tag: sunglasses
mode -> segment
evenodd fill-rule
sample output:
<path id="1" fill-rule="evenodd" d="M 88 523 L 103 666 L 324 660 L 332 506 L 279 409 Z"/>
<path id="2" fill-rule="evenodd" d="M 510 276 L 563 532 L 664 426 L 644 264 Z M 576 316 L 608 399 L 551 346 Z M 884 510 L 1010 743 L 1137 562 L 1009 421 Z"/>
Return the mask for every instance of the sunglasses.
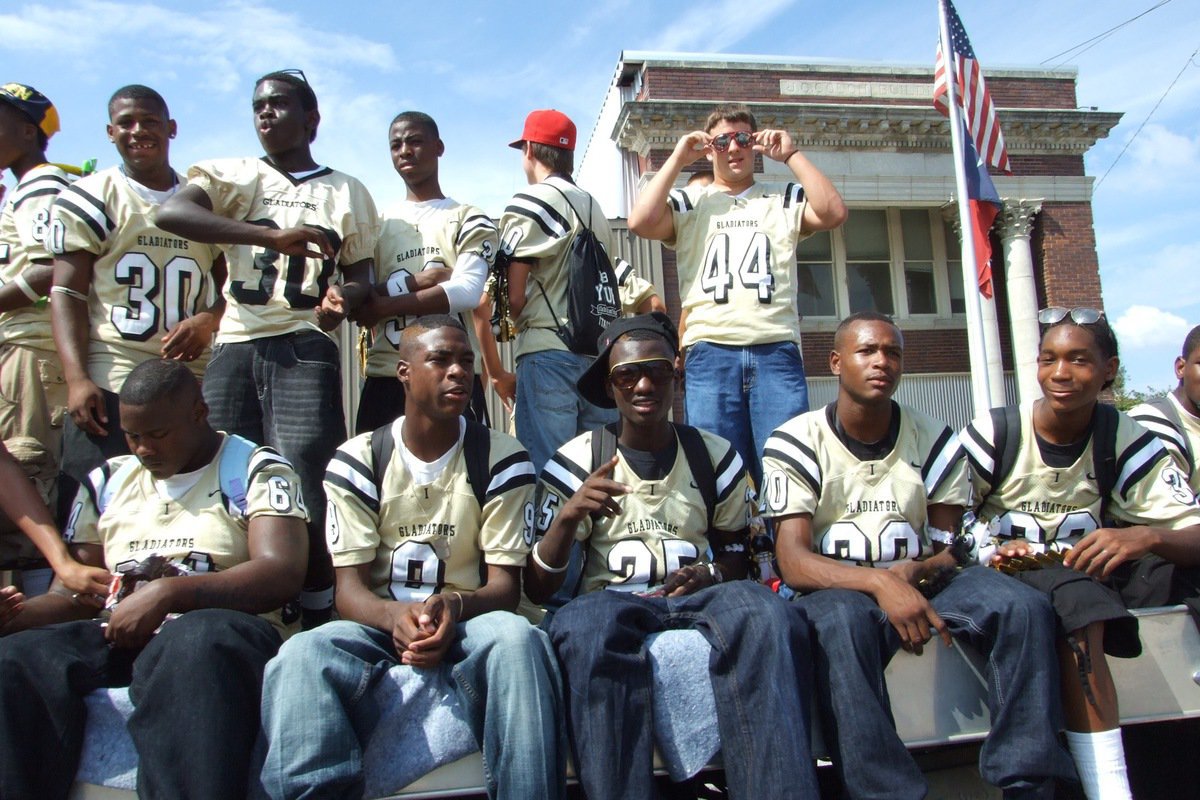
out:
<path id="1" fill-rule="evenodd" d="M 279 74 L 292 75 L 297 77 L 307 85 L 310 82 L 308 82 L 304 72 L 298 68 L 286 68 L 275 71 Z"/>
<path id="2" fill-rule="evenodd" d="M 736 142 L 740 148 L 747 148 L 753 143 L 754 139 L 753 134 L 743 131 L 733 133 L 724 133 L 712 138 L 710 144 L 715 151 L 722 152 L 726 151 L 729 147 L 731 142 Z"/>
<path id="3" fill-rule="evenodd" d="M 1097 323 L 1104 315 L 1103 311 L 1094 308 L 1080 307 L 1069 309 L 1065 307 L 1048 307 L 1038 311 L 1038 322 L 1043 325 L 1054 325 L 1061 322 L 1069 316 L 1072 322 L 1079 325 L 1087 325 Z"/>
<path id="4" fill-rule="evenodd" d="M 647 377 L 656 385 L 661 385 L 673 379 L 675 374 L 675 366 L 672 360 L 661 358 L 655 358 L 642 361 L 623 362 L 613 366 L 609 373 L 609 380 L 614 387 L 621 390 L 630 390 L 639 383 L 643 376 Z"/>

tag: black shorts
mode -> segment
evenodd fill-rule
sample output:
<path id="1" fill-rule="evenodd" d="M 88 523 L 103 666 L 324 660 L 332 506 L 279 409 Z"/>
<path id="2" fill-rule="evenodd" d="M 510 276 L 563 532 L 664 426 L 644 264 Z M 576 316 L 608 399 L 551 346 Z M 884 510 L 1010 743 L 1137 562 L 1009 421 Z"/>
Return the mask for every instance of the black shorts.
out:
<path id="1" fill-rule="evenodd" d="M 1200 596 L 1200 571 L 1193 568 L 1183 568 L 1152 554 L 1120 566 L 1110 578 L 1102 581 L 1081 572 L 1059 565 L 1016 573 L 1013 577 L 1048 594 L 1058 619 L 1058 634 L 1062 636 L 1096 622 L 1105 622 L 1104 650 L 1110 657 L 1133 658 L 1142 653 L 1137 620 L 1127 609 L 1174 605 Z"/>

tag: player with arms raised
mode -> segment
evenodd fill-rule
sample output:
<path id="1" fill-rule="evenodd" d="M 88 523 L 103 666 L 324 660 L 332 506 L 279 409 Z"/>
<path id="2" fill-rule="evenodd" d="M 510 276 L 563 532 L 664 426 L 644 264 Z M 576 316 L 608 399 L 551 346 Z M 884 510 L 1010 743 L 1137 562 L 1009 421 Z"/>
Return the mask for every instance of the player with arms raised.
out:
<path id="1" fill-rule="evenodd" d="M 708 116 L 704 130 L 683 135 L 667 160 L 640 195 L 628 218 L 631 231 L 676 249 L 680 292 L 687 325 L 682 345 L 686 353 L 686 405 L 688 423 L 734 442 L 757 486 L 761 486 L 760 458 L 766 437 L 784 421 L 808 409 L 807 388 L 800 349 L 795 250 L 802 236 L 840 226 L 848 216 L 845 205 L 830 181 L 798 150 L 785 130 L 758 130 L 755 118 L 745 106 L 720 106 Z M 681 170 L 704 156 L 712 161 L 714 182 L 672 190 Z M 782 163 L 792 171 L 795 181 L 785 183 L 755 182 L 754 167 L 757 154 Z"/>
<path id="2" fill-rule="evenodd" d="M 185 182 L 169 164 L 169 142 L 177 133 L 164 99 L 149 86 L 131 85 L 118 89 L 109 100 L 107 132 L 123 164 L 83 178 L 62 192 L 53 209 L 55 273 L 51 319 L 68 386 L 68 418 L 64 426 L 63 471 L 77 483 L 108 458 L 128 453 L 119 418 L 118 392 L 131 369 L 144 361 L 166 356 L 184 361 L 201 377 L 225 301 L 215 296 L 225 279 L 224 259 L 217 247 L 185 240 L 158 229 L 154 217 L 158 206 Z"/>
<path id="3" fill-rule="evenodd" d="M 311 505 L 309 571 L 301 599 L 307 625 L 319 624 L 332 613 L 332 568 L 324 545 L 322 473 L 345 432 L 339 353 L 336 343 L 325 334 L 362 303 L 370 290 L 373 254 L 378 234 L 378 216 L 369 192 L 357 179 L 315 163 L 310 149 L 320 120 L 316 96 L 301 71 L 289 70 L 268 73 L 256 82 L 252 102 L 256 128 L 265 157 L 200 162 L 189 169 L 189 184 L 161 206 L 157 220 L 163 229 L 195 241 L 227 244 L 228 278 L 224 290 L 227 303 L 204 384 L 214 423 L 221 429 L 277 448 L 296 465 Z"/>

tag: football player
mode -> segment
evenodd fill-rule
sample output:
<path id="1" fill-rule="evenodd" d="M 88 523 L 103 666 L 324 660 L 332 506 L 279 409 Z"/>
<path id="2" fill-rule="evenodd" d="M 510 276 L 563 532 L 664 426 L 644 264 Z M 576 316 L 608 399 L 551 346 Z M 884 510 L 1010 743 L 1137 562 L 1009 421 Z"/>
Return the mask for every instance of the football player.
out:
<path id="1" fill-rule="evenodd" d="M 226 307 L 203 385 L 216 427 L 277 448 L 295 464 L 311 503 L 309 569 L 301 599 L 307 627 L 328 619 L 332 608 L 332 568 L 324 542 L 322 473 L 345 432 L 338 345 L 326 333 L 364 301 L 371 286 L 372 261 L 378 233 L 378 216 L 369 192 L 357 179 L 315 163 L 310 150 L 320 121 L 316 95 L 300 70 L 284 70 L 267 74 L 256 82 L 252 102 L 255 126 L 266 157 L 201 162 L 189 168 L 189 183 L 161 206 L 158 216 L 159 227 L 194 241 L 227 244 L 228 277 L 224 289 Z"/>
<path id="2" fill-rule="evenodd" d="M 215 291 L 225 280 L 224 260 L 218 248 L 164 233 L 153 220 L 158 206 L 186 182 L 169 164 L 169 146 L 177 131 L 162 96 L 148 86 L 130 85 L 118 89 L 109 100 L 107 133 L 123 164 L 80 179 L 61 193 L 53 209 L 55 265 L 52 317 L 55 339 L 68 387 L 68 416 L 64 427 L 63 472 L 77 483 L 108 458 L 128 453 L 119 418 L 118 392 L 126 376 L 139 362 L 162 357 L 181 359 L 201 377 L 224 304 Z"/>
<path id="3" fill-rule="evenodd" d="M 0 796 L 16 798 L 66 798 L 75 776 L 83 741 L 86 693 L 105 686 L 128 686 L 135 709 L 127 725 L 138 754 L 137 795 L 150 798 L 224 798 L 245 796 L 252 749 L 257 736 L 262 669 L 281 644 L 280 607 L 299 590 L 306 562 L 305 512 L 295 471 L 277 452 L 213 431 L 195 374 L 177 360 L 144 361 L 130 373 L 119 392 L 121 420 L 132 455 L 111 459 L 92 473 L 78 494 L 65 535 L 79 561 L 121 573 L 122 583 L 142 577 L 130 593 L 113 592 L 107 622 L 96 620 L 97 606 L 63 588 L 30 600 L 4 625 L 0 659 Z"/>
<path id="4" fill-rule="evenodd" d="M 1045 596 L 1003 575 L 978 566 L 955 572 L 966 557 L 960 527 L 970 491 L 965 460 L 955 434 L 943 423 L 891 400 L 903 373 L 903 335 L 887 316 L 861 311 L 842 320 L 835 334 L 829 369 L 838 379 L 838 398 L 828 406 L 791 419 L 770 435 L 764 453 L 764 516 L 775 519 L 778 571 L 811 621 L 816 635 L 817 695 L 827 743 L 833 748 L 838 773 L 850 797 L 923 798 L 929 787 L 894 729 L 883 669 L 899 647 L 919 654 L 935 633 L 949 647 L 955 637 L 969 643 L 986 658 L 991 731 L 980 752 L 979 774 L 1009 797 L 1053 797 L 1055 778 L 1074 779 L 1069 758 L 1057 741 L 1059 699 L 1053 643 L 1053 614 Z"/>
<path id="5" fill-rule="evenodd" d="M 1116 692 L 1105 656 L 1136 657 L 1141 651 L 1137 622 L 1125 608 L 1169 605 L 1200 594 L 1200 514 L 1186 478 L 1154 435 L 1111 407 L 1099 405 L 1099 394 L 1113 383 L 1119 367 L 1117 340 L 1103 313 L 1096 309 L 1051 307 L 1038 313 L 1043 329 L 1038 360 L 1038 377 L 1044 397 L 1019 408 L 1000 432 L 997 413 L 975 419 L 960 435 L 970 459 L 980 523 L 989 527 L 998 545 L 994 558 L 999 565 L 1046 551 L 1066 552 L 1061 563 L 1017 572 L 1015 577 L 1050 596 L 1059 621 L 1058 647 L 1068 743 L 1088 799 L 1130 797 Z"/>
<path id="6" fill-rule="evenodd" d="M 641 280 L 627 281 L 634 271 L 617 258 L 611 228 L 599 204 L 572 181 L 577 126 L 558 110 L 535 110 L 527 116 L 521 138 L 509 144 L 522 152 L 522 166 L 530 188 L 514 196 L 501 217 L 501 246 L 511 258 L 509 269 L 509 306 L 518 332 L 515 349 L 517 383 L 516 412 L 517 433 L 538 470 L 568 438 L 616 419 L 613 412 L 593 406 L 578 396 L 573 386 L 592 359 L 569 350 L 556 331 L 567 325 L 567 264 L 572 240 L 586 226 L 592 230 L 610 256 L 620 285 L 620 302 L 623 311 L 641 313 L 662 307 L 651 285 Z M 586 223 L 579 217 L 587 212 Z"/>
<path id="7" fill-rule="evenodd" d="M 31 87 L 11 82 L 0 87 L 0 171 L 10 170 L 17 181 L 0 212 L 0 440 L 22 435 L 36 438 L 57 459 L 61 441 L 62 410 L 66 403 L 66 388 L 51 332 L 49 309 L 45 298 L 50 291 L 53 258 L 50 251 L 51 207 L 57 194 L 69 185 L 65 171 L 46 162 L 45 152 L 49 138 L 60 129 L 58 112 L 46 97 Z"/>
<path id="8" fill-rule="evenodd" d="M 748 484 L 742 460 L 730 443 L 710 433 L 670 423 L 677 350 L 676 330 L 664 313 L 617 319 L 601 334 L 599 357 L 578 381 L 578 390 L 590 404 L 619 410 L 620 424 L 574 437 L 554 454 L 541 473 L 537 506 L 540 537 L 525 570 L 525 590 L 533 602 L 544 602 L 563 582 L 572 545 L 577 540 L 587 547 L 581 595 L 558 610 L 548 628 L 563 669 L 574 764 L 587 795 L 594 800 L 653 797 L 648 635 L 667 629 L 698 629 L 712 646 L 709 658 L 723 757 L 731 798 L 812 798 L 818 795 L 809 747 L 807 622 L 767 589 L 745 578 L 747 565 Z"/>
<path id="9" fill-rule="evenodd" d="M 470 312 L 479 305 L 498 243 L 498 229 L 482 210 L 446 197 L 439 184 L 439 160 L 445 149 L 435 121 L 425 113 L 410 111 L 398 114 L 389 127 L 389 144 L 393 165 L 407 187 L 406 198 L 383 212 L 379 239 L 375 254 L 375 288 L 353 319 L 372 328 L 372 340 L 355 428 L 361 434 L 391 422 L 404 411 L 404 394 L 395 377 L 401 334 L 409 318 L 420 314 Z M 487 413 L 482 385 L 477 372 L 468 413 L 471 418 L 487 425 Z"/>
<path id="10" fill-rule="evenodd" d="M 704 130 L 686 134 L 640 195 L 629 215 L 629 229 L 643 238 L 659 240 L 677 251 L 679 286 L 686 329 L 682 344 L 686 356 L 686 408 L 688 423 L 734 442 L 756 486 L 761 487 L 761 452 L 767 436 L 783 422 L 808 409 L 807 388 L 799 344 L 795 250 L 802 236 L 840 226 L 848 216 L 845 205 L 830 181 L 798 150 L 786 130 L 758 130 L 755 118 L 745 106 L 720 106 L 708 116 Z M 785 164 L 796 178 L 790 183 L 757 183 L 754 178 L 755 159 L 759 154 Z M 672 190 L 682 170 L 704 156 L 712 162 L 714 181 Z"/>
<path id="11" fill-rule="evenodd" d="M 1200 325 L 1192 329 L 1185 338 L 1181 355 L 1175 359 L 1175 374 L 1178 380 L 1178 386 L 1164 397 L 1141 404 L 1130 410 L 1130 416 L 1157 435 L 1181 471 L 1189 477 L 1189 485 L 1194 494 L 1200 491 L 1200 469 L 1196 465 L 1196 459 L 1200 457 Z"/>
<path id="12" fill-rule="evenodd" d="M 534 469 L 516 440 L 462 417 L 470 400 L 475 357 L 466 330 L 456 317 L 435 314 L 410 321 L 401 334 L 397 377 L 405 390 L 405 413 L 389 427 L 353 438 L 339 448 L 326 473 L 328 543 L 336 565 L 339 620 L 292 638 L 267 668 L 262 712 L 268 745 L 262 783 L 271 797 L 362 796 L 362 750 L 381 713 L 370 690 L 385 672 L 379 665 L 400 665 L 446 673 L 483 752 L 490 798 L 560 798 L 565 791 L 565 746 L 561 732 L 561 697 L 555 659 L 545 634 L 514 613 L 520 593 L 520 571 L 528 554 Z"/>

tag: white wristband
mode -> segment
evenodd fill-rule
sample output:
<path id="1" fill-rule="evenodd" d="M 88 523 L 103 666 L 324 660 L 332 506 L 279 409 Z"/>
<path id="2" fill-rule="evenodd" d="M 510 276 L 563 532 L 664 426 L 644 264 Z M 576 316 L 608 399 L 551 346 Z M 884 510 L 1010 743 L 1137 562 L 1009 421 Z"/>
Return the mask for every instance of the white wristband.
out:
<path id="1" fill-rule="evenodd" d="M 88 296 L 67 286 L 60 285 L 56 285 L 51 288 L 51 293 L 56 293 L 64 295 L 86 303 L 88 302 Z"/>
<path id="2" fill-rule="evenodd" d="M 28 283 L 23 275 L 16 275 L 14 282 L 26 297 L 32 302 L 37 302 L 42 298 Z"/>
<path id="3" fill-rule="evenodd" d="M 531 549 L 531 554 L 534 561 L 541 569 L 548 573 L 555 574 L 559 574 L 565 572 L 569 567 L 569 561 L 560 567 L 552 567 L 542 560 L 539 553 L 539 547 L 541 540 L 539 539 Z"/>

